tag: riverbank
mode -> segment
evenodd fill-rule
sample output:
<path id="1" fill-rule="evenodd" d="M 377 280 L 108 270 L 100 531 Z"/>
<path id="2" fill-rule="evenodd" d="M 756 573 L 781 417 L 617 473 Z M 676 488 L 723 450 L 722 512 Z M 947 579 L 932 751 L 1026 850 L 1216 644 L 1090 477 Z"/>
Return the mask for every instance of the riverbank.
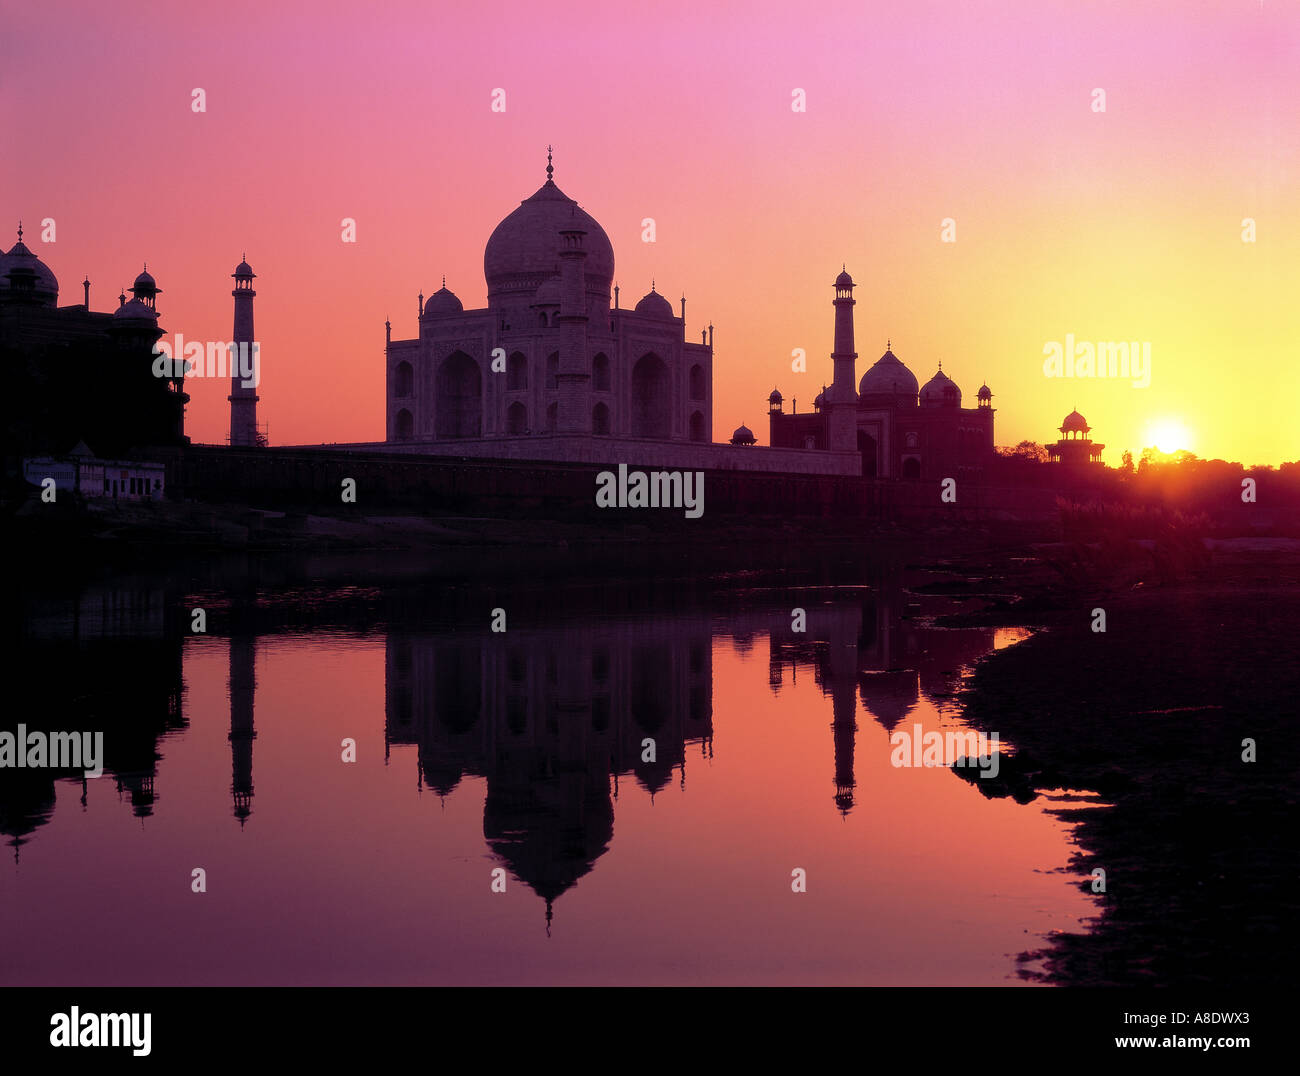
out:
<path id="1" fill-rule="evenodd" d="M 1094 870 L 1106 872 L 1100 914 L 1086 934 L 1062 934 L 1044 951 L 1023 954 L 1023 963 L 1042 960 L 1044 971 L 1023 975 L 1065 985 L 1283 985 L 1291 976 L 1300 906 L 1294 887 L 1298 847 L 1293 819 L 1300 782 L 1296 699 L 1300 698 L 1300 541 L 1245 539 L 1207 543 L 1205 559 L 1172 578 L 1155 558 L 1091 578 L 1061 570 L 1050 549 L 1002 574 L 1000 595 L 952 622 L 1015 620 L 1037 622 L 1042 629 L 1025 642 L 990 655 L 975 671 L 961 695 L 966 717 L 979 730 L 998 733 L 1012 751 L 996 781 L 974 782 L 986 794 L 1028 802 L 1044 794 L 1091 792 L 1105 800 L 1105 806 L 1063 800 L 1056 813 L 1073 824 L 1078 850 L 1071 868 L 1092 893 Z M 1097 608 L 1105 611 L 1105 632 L 1093 631 Z"/>

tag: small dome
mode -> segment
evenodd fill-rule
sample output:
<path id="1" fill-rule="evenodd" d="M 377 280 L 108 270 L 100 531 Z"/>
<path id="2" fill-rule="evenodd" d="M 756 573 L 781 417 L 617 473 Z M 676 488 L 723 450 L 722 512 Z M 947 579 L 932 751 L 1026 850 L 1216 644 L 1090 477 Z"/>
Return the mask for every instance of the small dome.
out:
<path id="1" fill-rule="evenodd" d="M 668 300 L 656 292 L 652 285 L 652 291 L 648 293 L 636 304 L 635 312 L 646 316 L 664 319 L 670 319 L 674 317 L 672 306 Z"/>
<path id="2" fill-rule="evenodd" d="M 851 277 L 845 269 L 836 279 L 834 286 L 837 289 L 851 288 L 855 286 Z"/>
<path id="3" fill-rule="evenodd" d="M 815 409 L 819 410 L 826 404 L 826 390 L 824 385 L 822 390 L 815 398 L 813 404 Z"/>
<path id="4" fill-rule="evenodd" d="M 120 305 L 113 313 L 114 322 L 147 321 L 151 323 L 156 323 L 158 316 L 157 312 L 139 298 L 135 298 Z"/>
<path id="5" fill-rule="evenodd" d="M 156 288 L 156 282 L 152 275 L 148 273 L 147 269 L 140 273 L 134 281 L 133 290 L 143 287 L 151 287 Z"/>
<path id="6" fill-rule="evenodd" d="M 977 398 L 981 400 L 986 400 L 991 399 L 993 394 L 985 382 L 977 392 Z"/>
<path id="7" fill-rule="evenodd" d="M 233 276 L 239 278 L 252 278 L 256 275 L 246 261 L 241 259 L 241 263 L 237 266 Z"/>
<path id="8" fill-rule="evenodd" d="M 753 445 L 756 441 L 754 434 L 746 425 L 743 424 L 735 430 L 731 439 L 731 443 L 737 445 Z"/>
<path id="9" fill-rule="evenodd" d="M 891 351 L 887 350 L 875 364 L 864 373 L 859 386 L 859 393 L 864 396 L 875 394 L 908 397 L 910 402 L 914 402 L 918 391 L 918 382 L 911 372 Z"/>
<path id="10" fill-rule="evenodd" d="M 20 229 L 18 242 L 6 253 L 0 254 L 0 298 L 11 292 L 11 284 L 7 276 L 11 271 L 30 272 L 35 278 L 31 293 L 32 297 L 43 301 L 44 305 L 56 305 L 58 292 L 58 282 L 51 270 L 22 243 Z"/>
<path id="11" fill-rule="evenodd" d="M 562 306 L 562 285 L 560 277 L 555 276 L 546 280 L 537 290 L 532 305 L 536 307 L 549 306 Z"/>
<path id="12" fill-rule="evenodd" d="M 783 402 L 783 397 L 775 387 L 769 397 L 769 403 L 776 404 Z"/>
<path id="13" fill-rule="evenodd" d="M 421 317 L 425 318 L 450 316 L 463 312 L 463 305 L 456 295 L 446 288 L 445 284 L 426 300 Z"/>
<path id="14" fill-rule="evenodd" d="M 959 388 L 940 368 L 936 373 L 920 390 L 920 400 L 921 406 L 933 407 L 940 406 L 960 407 L 961 401 L 961 392 Z"/>
<path id="15" fill-rule="evenodd" d="M 1090 428 L 1085 419 L 1077 410 L 1072 410 L 1072 412 L 1066 416 L 1060 428 L 1061 432 L 1088 432 Z"/>

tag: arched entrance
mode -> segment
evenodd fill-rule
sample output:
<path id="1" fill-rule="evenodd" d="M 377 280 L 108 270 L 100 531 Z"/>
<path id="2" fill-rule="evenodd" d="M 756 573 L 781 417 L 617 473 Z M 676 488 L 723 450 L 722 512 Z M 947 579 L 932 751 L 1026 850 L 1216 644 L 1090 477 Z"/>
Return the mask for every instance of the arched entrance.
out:
<path id="1" fill-rule="evenodd" d="M 638 360 L 632 371 L 631 386 L 631 433 L 633 437 L 656 439 L 668 439 L 671 435 L 671 397 L 668 368 L 665 362 L 654 353 L 647 353 Z"/>
<path id="2" fill-rule="evenodd" d="M 436 383 L 435 429 L 438 439 L 454 439 L 480 436 L 482 427 L 482 390 L 480 373 L 477 363 L 465 353 L 457 351 L 445 359 L 439 368 Z"/>
<path id="3" fill-rule="evenodd" d="M 862 476 L 873 478 L 878 475 L 878 463 L 877 442 L 870 434 L 863 430 L 859 430 L 857 436 L 858 449 L 862 458 Z"/>
<path id="4" fill-rule="evenodd" d="M 694 442 L 701 442 L 705 441 L 705 423 L 703 413 L 696 411 L 690 415 L 689 432 L 690 440 Z"/>
<path id="5" fill-rule="evenodd" d="M 527 408 L 522 402 L 513 402 L 507 410 L 506 423 L 506 432 L 510 435 L 524 435 L 527 431 Z"/>
<path id="6" fill-rule="evenodd" d="M 413 436 L 413 415 L 408 409 L 402 409 L 397 412 L 395 423 L 395 436 L 397 440 L 410 440 Z"/>
<path id="7" fill-rule="evenodd" d="M 921 477 L 921 469 L 920 460 L 915 457 L 909 457 L 903 460 L 902 470 L 904 479 L 919 480 Z"/>

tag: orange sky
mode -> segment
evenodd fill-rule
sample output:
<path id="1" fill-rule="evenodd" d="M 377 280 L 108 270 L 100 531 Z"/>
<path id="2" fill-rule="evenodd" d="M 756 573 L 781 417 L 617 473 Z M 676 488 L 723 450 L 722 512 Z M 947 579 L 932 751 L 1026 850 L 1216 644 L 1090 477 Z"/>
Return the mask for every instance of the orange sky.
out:
<path id="1" fill-rule="evenodd" d="M 61 279 L 61 302 L 75 302 L 89 273 L 94 307 L 107 310 L 146 260 L 161 287 L 162 326 L 189 339 L 228 339 L 231 326 L 230 274 L 244 251 L 258 274 L 257 325 L 264 365 L 260 412 L 274 444 L 382 438 L 384 316 L 393 317 L 395 339 L 415 335 L 417 292 L 437 290 L 442 273 L 468 308 L 485 303 L 481 252 L 492 227 L 543 182 L 546 143 L 556 144 L 556 181 L 607 229 L 628 306 L 655 281 L 670 298 L 687 293 L 688 339 L 715 323 L 715 437 L 746 421 L 766 441 L 765 400 L 774 382 L 804 410 L 830 375 L 831 284 L 843 261 L 858 282 L 859 377 L 889 340 L 923 382 L 941 361 L 969 399 L 985 379 L 995 392 L 998 444 L 1049 439 L 1071 407 L 1086 414 L 1112 465 L 1123 448 L 1142 449 L 1162 423 L 1181 424 L 1196 454 L 1272 464 L 1298 456 L 1293 416 L 1300 321 L 1300 124 L 1300 6 L 1238 2 L 787 4 L 612 6 L 257 4 L 237 1 L 199 11 L 146 3 L 123 9 L 58 3 L 7 11 L 0 118 L 12 149 L 0 164 L 0 211 L 27 224 L 27 241 Z M 1045 378 L 1043 346 L 1065 338 L 1151 342 L 1151 385 Z M 193 381 L 188 430 L 199 441 L 225 441 L 228 385 Z M 358 243 L 340 242 L 341 218 L 357 219 Z M 807 349 L 809 373 L 790 373 L 792 349 Z M 642 218 L 656 218 L 657 243 L 641 242 Z M 939 241 L 943 218 L 956 220 L 956 243 Z M 489 110 L 494 88 L 506 89 L 506 113 Z M 206 90 L 207 112 L 191 111 L 192 88 Z M 41 243 L 41 219 L 56 221 L 56 242 Z M 791 111 L 793 88 L 807 91 L 807 112 Z M 1256 242 L 1242 242 L 1242 218 L 1255 220 Z M 1094 88 L 1106 90 L 1106 112 L 1092 111 Z"/>

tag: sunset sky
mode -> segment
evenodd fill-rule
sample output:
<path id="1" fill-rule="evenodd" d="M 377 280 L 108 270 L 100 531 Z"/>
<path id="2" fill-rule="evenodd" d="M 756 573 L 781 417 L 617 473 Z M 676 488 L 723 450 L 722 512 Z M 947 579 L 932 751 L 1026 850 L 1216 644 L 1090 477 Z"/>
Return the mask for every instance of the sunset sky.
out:
<path id="1" fill-rule="evenodd" d="M 555 178 L 610 234 L 625 306 L 651 288 L 687 301 L 687 339 L 715 324 L 715 440 L 745 421 L 767 442 L 766 397 L 775 383 L 805 411 L 830 373 L 832 282 L 844 262 L 857 282 L 858 377 L 887 343 L 924 383 L 941 360 L 970 403 L 983 380 L 995 391 L 997 444 L 1049 440 L 1072 407 L 1085 413 L 1112 464 L 1175 430 L 1197 455 L 1272 464 L 1300 456 L 1294 415 L 1300 372 L 1300 4 L 1275 0 L 834 4 L 391 3 L 22 4 L 0 0 L 0 127 L 5 133 L 0 188 L 6 250 L 21 216 L 29 245 L 59 276 L 61 303 L 77 303 L 89 274 L 92 308 L 110 310 L 146 260 L 161 288 L 161 326 L 192 340 L 230 338 L 232 270 L 244 252 L 257 274 L 256 320 L 264 367 L 259 412 L 274 444 L 383 439 L 385 316 L 398 340 L 416 335 L 417 294 L 447 282 L 468 308 L 486 305 L 482 249 L 495 224 L 545 181 L 546 144 L 555 145 Z M 1151 383 L 1046 378 L 1045 343 L 1075 340 L 1151 342 Z M 225 441 L 228 383 L 192 381 L 187 431 L 196 441 Z M 792 349 L 806 349 L 809 372 L 791 374 Z M 358 243 L 341 242 L 342 218 L 356 218 Z M 641 242 L 642 218 L 656 219 L 657 243 Z M 41 243 L 41 219 L 56 220 L 57 242 Z M 956 243 L 940 242 L 943 219 L 956 221 Z M 193 88 L 206 90 L 206 113 L 191 111 Z M 506 112 L 490 111 L 493 89 L 506 90 Z M 793 89 L 806 90 L 807 112 L 791 111 Z M 1254 219 L 1257 241 L 1243 242 L 1243 218 Z"/>

